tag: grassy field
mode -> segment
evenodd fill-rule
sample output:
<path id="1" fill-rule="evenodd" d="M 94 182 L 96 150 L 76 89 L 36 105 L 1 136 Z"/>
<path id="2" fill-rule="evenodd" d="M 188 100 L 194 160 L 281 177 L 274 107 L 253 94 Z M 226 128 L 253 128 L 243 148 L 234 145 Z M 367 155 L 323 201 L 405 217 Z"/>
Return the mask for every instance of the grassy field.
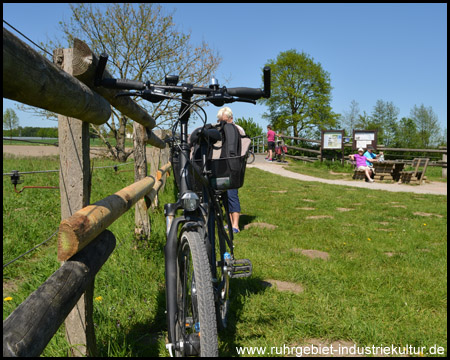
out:
<path id="1" fill-rule="evenodd" d="M 233 279 L 229 326 L 220 336 L 220 354 L 224 356 L 238 356 L 236 347 L 266 347 L 299 346 L 311 338 L 324 341 L 347 340 L 362 346 L 431 347 L 435 345 L 444 347 L 447 355 L 447 196 L 387 192 L 298 181 L 277 176 L 253 168 L 247 170 L 245 183 L 239 193 L 242 207 L 241 228 L 250 223 L 265 223 L 275 225 L 276 229 L 250 227 L 235 236 L 235 257 L 252 259 L 254 275 L 247 279 Z M 109 228 L 117 236 L 117 247 L 96 278 L 94 316 L 99 356 L 168 356 L 165 348 L 164 239 L 164 218 L 161 206 L 152 213 L 152 238 L 149 243 L 137 242 L 133 236 L 134 210 L 130 210 Z M 59 190 L 26 189 L 22 194 L 15 194 L 9 177 L 3 176 L 3 260 L 4 264 L 47 238 L 59 227 Z M 60 266 L 56 259 L 56 236 L 42 247 L 5 268 L 3 272 L 3 319 Z M 114 173 L 113 169 L 94 170 L 91 203 L 113 193 L 134 181 L 132 172 Z M 16 169 L 23 171 L 58 169 L 58 158 L 36 159 L 13 159 L 4 155 L 3 173 Z M 68 348 L 61 328 L 44 351 L 43 356 L 66 356 Z M 58 185 L 58 173 L 26 175 L 24 185 Z M 303 287 L 303 292 L 295 293 L 267 286 L 273 279 Z M 303 255 L 300 250 L 317 250 L 328 254 L 328 261 Z M 166 191 L 161 196 L 162 203 L 174 200 L 174 190 L 171 176 Z M 106 160 L 96 160 L 94 166 L 105 166 L 114 163 Z"/>

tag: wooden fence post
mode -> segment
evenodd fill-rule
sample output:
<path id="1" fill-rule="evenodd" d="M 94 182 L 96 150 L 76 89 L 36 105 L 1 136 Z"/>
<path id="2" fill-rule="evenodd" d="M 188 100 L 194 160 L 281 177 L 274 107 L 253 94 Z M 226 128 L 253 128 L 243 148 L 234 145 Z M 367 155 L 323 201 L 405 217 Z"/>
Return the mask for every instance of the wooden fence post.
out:
<path id="1" fill-rule="evenodd" d="M 147 176 L 147 168 L 146 145 L 146 130 L 144 126 L 134 121 L 133 128 L 134 156 L 135 164 L 135 182 L 139 181 Z M 148 207 L 145 199 L 140 199 L 135 206 L 135 233 L 138 239 L 144 239 L 148 240 L 150 238 L 151 226 L 148 214 Z"/>
<path id="2" fill-rule="evenodd" d="M 156 180 L 156 175 L 160 165 L 161 149 L 156 147 L 152 147 L 150 150 L 151 157 L 150 158 L 150 176 L 153 176 Z M 158 196 L 156 195 L 152 203 L 152 208 L 156 207 L 158 203 Z M 153 132 L 156 136 L 161 137 L 161 130 L 156 130 Z M 164 163 L 161 162 L 162 166 Z"/>
<path id="3" fill-rule="evenodd" d="M 89 139 L 89 123 L 77 119 L 58 115 L 58 131 L 60 159 L 60 183 L 61 205 L 61 221 L 67 218 L 90 203 L 90 163 L 89 152 L 90 148 Z M 73 356 L 96 355 L 96 343 L 92 317 L 93 309 L 93 299 L 94 279 L 65 320 L 66 337 L 69 343 L 73 346 L 71 350 Z M 73 70 L 73 49 L 57 49 L 54 53 L 54 63 L 72 76 Z"/>
<path id="4" fill-rule="evenodd" d="M 168 144 L 166 144 L 165 148 L 161 150 L 160 158 L 161 164 L 162 165 L 163 165 L 169 162 L 170 158 L 170 148 Z M 164 140 L 166 137 L 171 136 L 171 131 L 169 130 L 163 130 L 162 129 L 160 138 Z M 165 173 L 162 178 L 162 185 L 160 191 L 164 191 L 165 186 L 166 182 L 166 179 L 168 175 L 169 174 Z"/>

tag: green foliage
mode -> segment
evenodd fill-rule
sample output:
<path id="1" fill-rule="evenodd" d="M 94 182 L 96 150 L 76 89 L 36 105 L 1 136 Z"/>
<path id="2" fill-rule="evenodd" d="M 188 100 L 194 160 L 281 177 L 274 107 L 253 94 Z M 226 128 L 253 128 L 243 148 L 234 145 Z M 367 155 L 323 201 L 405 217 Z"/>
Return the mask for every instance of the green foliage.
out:
<path id="1" fill-rule="evenodd" d="M 385 102 L 382 100 L 377 100 L 376 104 L 374 107 L 373 112 L 371 118 L 371 125 L 372 129 L 378 129 L 378 143 L 389 147 L 393 145 L 395 140 L 398 136 L 398 126 L 397 121 L 398 115 L 400 111 L 392 102 Z"/>
<path id="2" fill-rule="evenodd" d="M 241 118 L 236 119 L 238 120 L 234 120 L 234 124 L 235 123 L 243 128 L 246 134 L 251 138 L 265 134 L 263 132 L 263 130 L 261 126 L 260 126 L 255 122 L 251 116 L 248 120 L 243 117 Z"/>
<path id="3" fill-rule="evenodd" d="M 365 130 L 378 130 L 378 144 L 382 144 L 389 147 L 406 148 L 430 148 L 438 146 L 446 146 L 447 142 L 446 134 L 447 134 L 446 128 L 441 132 L 437 117 L 432 108 L 422 105 L 418 107 L 414 105 L 409 118 L 404 117 L 398 120 L 398 116 L 400 111 L 393 103 L 381 100 L 377 100 L 371 115 L 363 111 L 363 115 L 359 113 L 359 105 L 354 99 L 350 105 L 349 111 L 345 111 L 343 115 L 339 119 L 343 128 L 345 128 L 347 134 L 351 135 L 354 129 Z"/>
<path id="4" fill-rule="evenodd" d="M 19 120 L 17 115 L 13 109 L 7 108 L 3 114 L 3 129 L 9 130 L 11 131 L 19 126 Z"/>
<path id="5" fill-rule="evenodd" d="M 314 62 L 313 58 L 304 52 L 299 53 L 295 50 L 288 50 L 279 54 L 275 60 L 269 60 L 265 65 L 271 67 L 272 80 L 271 89 L 271 98 L 261 100 L 269 107 L 269 112 L 264 115 L 277 131 L 287 131 L 291 128 L 293 136 L 298 137 L 305 131 L 309 129 L 318 129 L 334 127 L 338 115 L 331 112 L 331 90 L 330 75 L 322 67 L 320 63 Z"/>
<path id="6" fill-rule="evenodd" d="M 419 144 L 420 148 L 427 148 L 435 145 L 439 142 L 440 128 L 436 114 L 433 111 L 431 107 L 426 107 L 422 104 L 419 108 L 415 105 L 411 111 L 411 118 L 414 122 L 416 126 L 418 134 L 419 140 Z"/>
<path id="7" fill-rule="evenodd" d="M 24 127 L 18 126 L 17 128 L 11 131 L 4 131 L 4 136 L 10 136 L 33 137 L 39 137 L 58 138 L 58 128 L 56 127 L 49 128 L 47 127 L 44 128 L 40 127 L 32 127 L 28 126 Z"/>

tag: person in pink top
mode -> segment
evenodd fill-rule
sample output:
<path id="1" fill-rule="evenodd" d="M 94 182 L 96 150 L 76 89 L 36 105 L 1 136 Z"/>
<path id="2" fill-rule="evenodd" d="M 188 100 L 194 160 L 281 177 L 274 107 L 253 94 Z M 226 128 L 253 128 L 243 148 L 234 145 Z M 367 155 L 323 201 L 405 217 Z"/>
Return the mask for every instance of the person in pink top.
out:
<path id="1" fill-rule="evenodd" d="M 356 166 L 357 170 L 363 170 L 365 171 L 365 175 L 369 182 L 373 183 L 374 181 L 371 177 L 371 169 L 370 167 L 366 165 L 366 161 L 370 161 L 370 159 L 368 159 L 363 155 L 364 151 L 362 148 L 358 148 L 358 153 L 353 155 L 349 155 L 349 157 L 352 161 L 356 161 Z"/>
<path id="2" fill-rule="evenodd" d="M 271 126 L 269 124 L 267 127 L 268 133 L 267 131 L 268 147 L 268 157 L 265 158 L 265 160 L 269 161 L 273 161 L 273 152 L 275 149 L 275 139 L 276 133 L 273 131 Z"/>

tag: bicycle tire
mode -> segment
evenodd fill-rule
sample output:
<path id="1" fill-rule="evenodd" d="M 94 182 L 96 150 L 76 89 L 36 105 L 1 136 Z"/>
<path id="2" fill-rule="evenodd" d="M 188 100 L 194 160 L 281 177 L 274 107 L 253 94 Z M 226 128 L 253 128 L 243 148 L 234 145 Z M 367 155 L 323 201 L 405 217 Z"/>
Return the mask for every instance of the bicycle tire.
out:
<path id="1" fill-rule="evenodd" d="M 253 152 L 249 151 L 248 155 L 247 164 L 252 164 L 255 160 L 255 154 Z"/>
<path id="2" fill-rule="evenodd" d="M 177 291 L 178 317 L 176 331 L 177 342 L 184 341 L 191 336 L 196 337 L 199 333 L 200 344 L 199 355 L 203 357 L 218 357 L 218 343 L 215 306 L 211 271 L 205 244 L 202 236 L 197 231 L 185 231 L 181 233 L 177 251 Z M 174 351 L 176 356 L 184 356 L 189 355 L 186 344 L 183 349 Z"/>

